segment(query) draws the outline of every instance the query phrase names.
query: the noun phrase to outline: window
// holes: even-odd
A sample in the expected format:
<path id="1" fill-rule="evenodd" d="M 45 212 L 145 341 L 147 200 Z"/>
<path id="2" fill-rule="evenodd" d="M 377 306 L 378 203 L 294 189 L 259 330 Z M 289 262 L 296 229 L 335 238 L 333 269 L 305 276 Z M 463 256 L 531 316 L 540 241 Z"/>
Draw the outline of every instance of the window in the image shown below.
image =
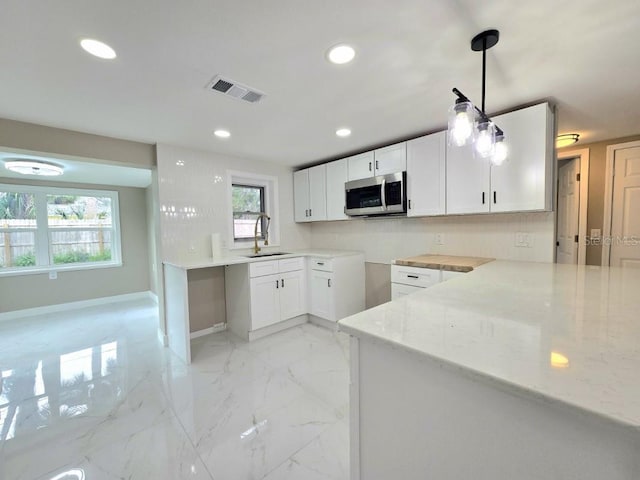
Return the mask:
<path id="1" fill-rule="evenodd" d="M 55 269 L 88 268 L 98 266 L 120 265 L 120 253 L 117 191 L 93 191 L 17 185 L 0 185 L 0 273 L 37 271 Z"/>
<path id="2" fill-rule="evenodd" d="M 229 249 L 245 249 L 253 246 L 254 230 L 260 213 L 264 213 L 270 217 L 270 221 L 263 217 L 258 223 L 258 239 L 261 246 L 268 237 L 269 245 L 275 246 L 279 245 L 279 229 L 277 200 L 278 196 L 278 177 L 269 176 L 245 172 L 227 171 L 228 207 L 229 228 L 227 233 Z"/>
<path id="3" fill-rule="evenodd" d="M 232 189 L 233 221 L 233 228 L 234 240 L 249 239 L 253 239 L 255 235 L 256 220 L 261 213 L 265 213 L 265 186 L 239 185 L 233 184 Z M 266 228 L 266 219 L 263 217 L 257 226 L 258 238 L 264 239 L 264 232 Z"/>

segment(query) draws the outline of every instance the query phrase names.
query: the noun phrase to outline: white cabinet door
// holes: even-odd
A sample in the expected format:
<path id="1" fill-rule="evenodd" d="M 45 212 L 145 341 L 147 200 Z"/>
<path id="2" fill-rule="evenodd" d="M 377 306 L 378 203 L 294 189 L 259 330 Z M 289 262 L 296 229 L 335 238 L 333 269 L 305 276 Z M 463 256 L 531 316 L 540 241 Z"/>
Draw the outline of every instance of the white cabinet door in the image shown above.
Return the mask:
<path id="1" fill-rule="evenodd" d="M 317 221 L 326 220 L 326 165 L 322 164 L 308 169 L 309 193 L 309 217 L 311 221 Z"/>
<path id="2" fill-rule="evenodd" d="M 293 172 L 294 186 L 294 218 L 296 222 L 306 222 L 311 221 L 309 213 L 309 174 L 308 169 Z"/>
<path id="3" fill-rule="evenodd" d="M 402 142 L 400 143 L 381 148 L 374 151 L 375 171 L 375 175 L 383 175 L 401 172 L 406 170 L 406 142 Z"/>
<path id="4" fill-rule="evenodd" d="M 342 220 L 350 218 L 344 213 L 345 201 L 345 190 L 344 185 L 348 180 L 348 159 L 342 159 L 326 164 L 326 193 L 327 215 L 327 220 Z"/>
<path id="5" fill-rule="evenodd" d="M 310 314 L 329 320 L 335 321 L 334 297 L 332 284 L 333 278 L 333 273 L 315 270 L 311 270 L 309 277 L 310 279 Z"/>
<path id="6" fill-rule="evenodd" d="M 280 274 L 251 278 L 250 283 L 251 319 L 251 330 L 254 330 L 277 323 L 281 320 L 279 299 L 280 289 Z"/>
<path id="7" fill-rule="evenodd" d="M 472 144 L 465 147 L 447 146 L 446 152 L 446 213 L 451 214 L 478 213 L 489 212 L 490 200 L 490 171 L 489 160 L 474 157 Z"/>
<path id="8" fill-rule="evenodd" d="M 301 270 L 280 274 L 280 287 L 279 291 L 280 299 L 280 316 L 281 320 L 286 320 L 306 313 L 306 299 L 305 276 L 305 272 Z"/>
<path id="9" fill-rule="evenodd" d="M 438 132 L 438 133 L 421 137 L 407 142 L 407 180 L 408 216 L 445 215 L 446 183 L 445 169 L 446 165 L 446 132 Z"/>
<path id="10" fill-rule="evenodd" d="M 413 286 L 395 283 L 392 283 L 391 286 L 392 287 L 391 300 L 395 300 L 404 296 L 406 296 L 417 292 L 424 291 L 424 288 L 420 287 Z"/>
<path id="11" fill-rule="evenodd" d="M 347 158 L 348 164 L 348 179 L 349 181 L 372 177 L 374 174 L 374 152 L 370 151 Z"/>
<path id="12" fill-rule="evenodd" d="M 491 166 L 491 195 L 490 202 L 492 212 L 528 211 L 535 210 L 550 210 L 552 198 L 551 191 L 553 161 L 553 119 L 548 104 L 544 103 L 495 117 L 494 122 L 504 131 L 509 151 L 507 160 L 501 166 Z"/>

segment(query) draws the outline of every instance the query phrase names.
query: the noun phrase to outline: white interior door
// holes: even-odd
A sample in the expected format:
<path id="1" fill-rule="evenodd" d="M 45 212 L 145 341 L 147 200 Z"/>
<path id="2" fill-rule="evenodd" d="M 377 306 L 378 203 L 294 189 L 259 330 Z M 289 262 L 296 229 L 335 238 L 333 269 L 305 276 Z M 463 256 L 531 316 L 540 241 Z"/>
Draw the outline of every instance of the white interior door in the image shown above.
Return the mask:
<path id="1" fill-rule="evenodd" d="M 611 236 L 610 266 L 629 267 L 640 268 L 640 147 L 616 150 L 614 161 L 614 173 L 612 211 Z"/>
<path id="2" fill-rule="evenodd" d="M 579 173 L 580 163 L 578 158 L 567 161 L 558 168 L 558 190 L 557 251 L 557 263 L 572 264 L 577 264 L 578 256 L 578 248 L 579 200 L 579 184 L 577 178 Z"/>

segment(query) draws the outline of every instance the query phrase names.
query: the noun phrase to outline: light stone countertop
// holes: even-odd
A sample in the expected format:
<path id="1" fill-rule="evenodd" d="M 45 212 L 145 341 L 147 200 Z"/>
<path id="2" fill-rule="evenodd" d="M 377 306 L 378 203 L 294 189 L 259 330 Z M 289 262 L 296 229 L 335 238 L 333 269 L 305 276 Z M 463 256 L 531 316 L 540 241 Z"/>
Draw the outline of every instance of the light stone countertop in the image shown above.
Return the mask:
<path id="1" fill-rule="evenodd" d="M 626 269 L 504 261 L 494 261 L 456 278 L 339 321 L 340 330 L 361 338 L 384 342 L 457 368 L 483 381 L 497 383 L 515 393 L 536 396 L 579 408 L 640 431 L 640 269 Z"/>
<path id="2" fill-rule="evenodd" d="M 330 258 L 362 254 L 362 252 L 355 251 L 320 249 L 306 249 L 302 250 L 282 249 L 275 247 L 267 249 L 261 249 L 263 253 L 284 251 L 289 253 L 283 255 L 265 256 L 254 258 L 248 257 L 252 254 L 228 256 L 217 259 L 208 258 L 189 261 L 163 261 L 163 264 L 168 265 L 187 270 L 224 266 L 229 265 L 291 258 L 303 256 L 306 257 L 313 257 Z"/>

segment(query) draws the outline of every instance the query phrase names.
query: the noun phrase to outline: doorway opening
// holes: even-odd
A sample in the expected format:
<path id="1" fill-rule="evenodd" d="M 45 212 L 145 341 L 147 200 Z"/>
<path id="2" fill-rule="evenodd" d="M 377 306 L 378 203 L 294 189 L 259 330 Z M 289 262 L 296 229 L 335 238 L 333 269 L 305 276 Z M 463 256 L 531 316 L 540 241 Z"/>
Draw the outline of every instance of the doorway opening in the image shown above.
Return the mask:
<path id="1" fill-rule="evenodd" d="M 556 203 L 557 207 L 556 224 L 556 247 L 555 254 L 557 263 L 580 264 L 586 264 L 587 228 L 588 180 L 589 172 L 589 149 L 584 149 L 559 152 L 557 159 L 557 191 Z"/>

